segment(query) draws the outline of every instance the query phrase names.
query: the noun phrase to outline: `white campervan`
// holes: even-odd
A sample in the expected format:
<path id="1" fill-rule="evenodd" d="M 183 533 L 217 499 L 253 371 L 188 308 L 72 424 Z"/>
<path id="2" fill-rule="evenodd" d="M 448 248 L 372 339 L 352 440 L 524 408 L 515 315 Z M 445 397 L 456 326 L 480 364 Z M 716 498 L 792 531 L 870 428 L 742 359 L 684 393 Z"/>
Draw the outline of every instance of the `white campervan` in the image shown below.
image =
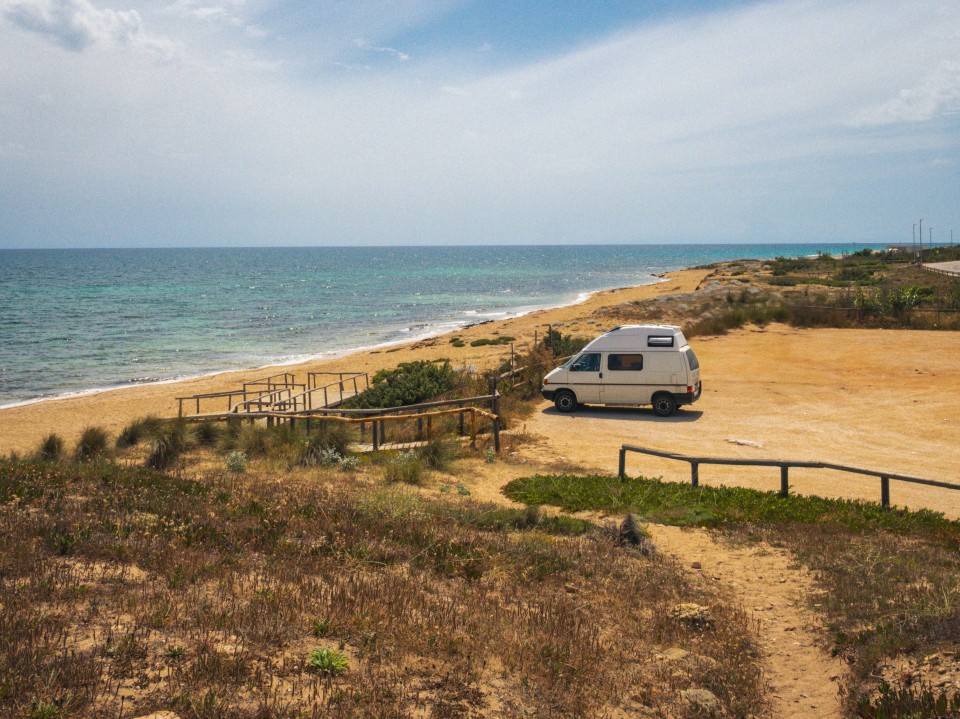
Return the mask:
<path id="1" fill-rule="evenodd" d="M 542 393 L 545 398 L 553 401 L 560 412 L 573 412 L 580 403 L 627 406 L 652 404 L 657 416 L 671 416 L 678 406 L 695 402 L 701 394 L 699 362 L 678 326 L 668 325 L 627 325 L 611 330 L 587 344 L 582 351 L 546 375 L 543 381 Z"/>

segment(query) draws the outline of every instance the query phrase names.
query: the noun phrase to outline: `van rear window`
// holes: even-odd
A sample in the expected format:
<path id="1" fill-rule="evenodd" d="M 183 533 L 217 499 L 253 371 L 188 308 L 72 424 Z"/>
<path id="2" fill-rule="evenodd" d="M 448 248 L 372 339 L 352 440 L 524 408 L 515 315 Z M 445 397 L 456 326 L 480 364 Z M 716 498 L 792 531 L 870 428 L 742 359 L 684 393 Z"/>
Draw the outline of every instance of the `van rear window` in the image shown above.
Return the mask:
<path id="1" fill-rule="evenodd" d="M 665 336 L 650 335 L 652 336 L 648 336 L 648 347 L 670 347 L 674 346 L 674 339 L 673 335 Z"/>
<path id="2" fill-rule="evenodd" d="M 692 349 L 688 347 L 684 351 L 691 371 L 699 369 L 699 364 L 698 359 Z"/>
<path id="3" fill-rule="evenodd" d="M 607 366 L 609 371 L 639 371 L 643 369 L 643 354 L 633 354 L 611 353 L 608 357 Z"/>

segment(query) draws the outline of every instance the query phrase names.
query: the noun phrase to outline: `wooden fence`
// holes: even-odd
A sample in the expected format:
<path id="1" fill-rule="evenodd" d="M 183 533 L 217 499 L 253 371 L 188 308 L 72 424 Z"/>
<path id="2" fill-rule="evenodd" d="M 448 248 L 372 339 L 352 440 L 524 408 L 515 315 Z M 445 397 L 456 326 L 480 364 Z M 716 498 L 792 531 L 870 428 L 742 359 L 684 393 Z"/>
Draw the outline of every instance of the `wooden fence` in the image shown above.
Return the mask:
<path id="1" fill-rule="evenodd" d="M 960 485 L 939 481 L 919 478 L 887 472 L 857 468 L 830 463 L 781 460 L 762 460 L 697 457 L 625 444 L 619 449 L 619 468 L 618 473 L 621 479 L 626 479 L 626 455 L 629 451 L 674 460 L 688 462 L 690 466 L 692 486 L 699 487 L 699 465 L 704 464 L 746 466 L 780 467 L 780 495 L 786 498 L 789 494 L 789 468 L 812 468 L 827 469 L 876 477 L 880 479 L 881 493 L 881 505 L 888 510 L 890 506 L 890 480 L 899 481 L 960 491 Z"/>

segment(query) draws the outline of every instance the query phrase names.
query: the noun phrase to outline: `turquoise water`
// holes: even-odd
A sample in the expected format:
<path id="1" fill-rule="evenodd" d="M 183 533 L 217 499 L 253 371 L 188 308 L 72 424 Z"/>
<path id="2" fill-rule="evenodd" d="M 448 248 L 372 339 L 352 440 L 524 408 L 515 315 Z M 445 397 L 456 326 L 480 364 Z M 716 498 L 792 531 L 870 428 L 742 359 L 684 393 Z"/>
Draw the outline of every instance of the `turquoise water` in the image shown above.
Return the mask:
<path id="1" fill-rule="evenodd" d="M 479 321 L 572 302 L 589 292 L 656 281 L 655 273 L 724 260 L 850 251 L 853 246 L 825 245 L 736 245 L 504 247 L 296 248 L 48 250 L 0 250 L 0 406 L 82 392 L 287 362 L 448 331 Z"/>

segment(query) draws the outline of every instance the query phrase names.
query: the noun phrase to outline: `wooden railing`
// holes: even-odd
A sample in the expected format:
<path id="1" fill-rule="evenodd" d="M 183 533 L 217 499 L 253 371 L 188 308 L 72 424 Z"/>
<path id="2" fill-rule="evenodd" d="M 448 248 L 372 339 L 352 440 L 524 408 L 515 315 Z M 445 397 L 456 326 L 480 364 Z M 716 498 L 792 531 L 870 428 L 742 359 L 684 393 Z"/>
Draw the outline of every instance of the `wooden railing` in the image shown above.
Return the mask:
<path id="1" fill-rule="evenodd" d="M 782 460 L 737 459 L 691 456 L 625 444 L 619 449 L 619 477 L 626 480 L 626 453 L 633 452 L 674 460 L 688 462 L 690 466 L 692 486 L 699 487 L 699 465 L 704 464 L 746 466 L 767 466 L 780 468 L 780 495 L 786 498 L 789 494 L 789 468 L 810 468 L 827 469 L 876 477 L 880 479 L 881 491 L 881 505 L 888 509 L 890 505 L 890 480 L 899 481 L 960 491 L 960 485 L 939 481 L 919 478 L 888 472 L 857 468 L 832 463 Z"/>
<path id="2" fill-rule="evenodd" d="M 239 416 L 250 421 L 265 419 L 268 425 L 278 421 L 293 422 L 305 421 L 309 432 L 312 423 L 329 421 L 359 424 L 362 431 L 367 425 L 371 425 L 372 449 L 377 452 L 387 441 L 387 426 L 401 422 L 417 421 L 418 436 L 428 439 L 432 436 L 432 422 L 434 418 L 453 415 L 458 415 L 457 432 L 461 436 L 466 434 L 465 416 L 470 415 L 470 436 L 475 438 L 478 430 L 477 421 L 483 419 L 489 420 L 495 451 L 499 452 L 501 448 L 500 433 L 500 395 L 497 390 L 489 395 L 469 397 L 388 408 L 360 409 L 342 409 L 334 407 L 279 411 L 268 407 L 261 409 L 250 409 L 241 413 L 234 411 L 183 417 L 188 420 L 232 420 Z M 479 408 L 476 404 L 489 404 L 489 410 Z M 253 398 L 250 403 L 259 401 Z"/>
<path id="3" fill-rule="evenodd" d="M 367 373 L 309 372 L 306 389 L 295 395 L 291 395 L 287 400 L 279 402 L 273 409 L 279 411 L 297 411 L 327 408 L 340 403 L 349 396 L 355 396 L 369 387 L 369 379 Z M 319 378 L 325 376 L 338 378 L 333 381 L 322 385 L 318 384 Z M 337 387 L 336 398 L 332 403 L 330 397 L 333 387 Z M 322 404 L 314 400 L 319 398 L 322 392 Z M 346 395 L 352 386 L 352 395 Z"/>

